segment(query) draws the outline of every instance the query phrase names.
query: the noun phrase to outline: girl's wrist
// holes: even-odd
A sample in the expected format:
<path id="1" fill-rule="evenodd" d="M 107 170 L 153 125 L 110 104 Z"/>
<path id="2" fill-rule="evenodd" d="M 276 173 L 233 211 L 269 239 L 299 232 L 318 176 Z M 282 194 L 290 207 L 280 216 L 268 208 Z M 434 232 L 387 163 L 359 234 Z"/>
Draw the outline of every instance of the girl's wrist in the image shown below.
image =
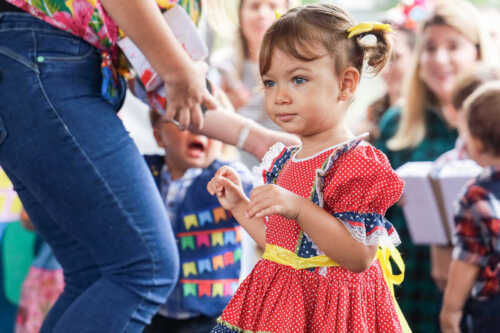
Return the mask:
<path id="1" fill-rule="evenodd" d="M 296 207 L 297 211 L 296 217 L 295 219 L 296 221 L 299 225 L 301 227 L 303 226 L 302 221 L 302 214 L 301 214 L 307 207 L 304 206 L 311 201 L 309 201 L 302 197 L 297 195 L 296 197 L 297 197 L 293 206 Z"/>
<path id="2" fill-rule="evenodd" d="M 236 217 L 246 217 L 246 213 L 248 208 L 248 204 L 249 202 L 248 198 L 243 198 L 231 209 L 231 213 Z"/>

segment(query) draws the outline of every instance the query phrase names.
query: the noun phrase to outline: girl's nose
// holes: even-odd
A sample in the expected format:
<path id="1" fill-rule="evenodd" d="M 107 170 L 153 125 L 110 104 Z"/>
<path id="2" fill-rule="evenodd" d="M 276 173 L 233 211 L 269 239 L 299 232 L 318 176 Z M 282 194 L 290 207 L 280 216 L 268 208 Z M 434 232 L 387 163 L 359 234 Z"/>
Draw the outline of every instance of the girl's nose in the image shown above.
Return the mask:
<path id="1" fill-rule="evenodd" d="M 289 104 L 291 100 L 291 99 L 286 89 L 281 88 L 278 88 L 275 100 L 275 103 L 279 105 L 285 104 Z"/>

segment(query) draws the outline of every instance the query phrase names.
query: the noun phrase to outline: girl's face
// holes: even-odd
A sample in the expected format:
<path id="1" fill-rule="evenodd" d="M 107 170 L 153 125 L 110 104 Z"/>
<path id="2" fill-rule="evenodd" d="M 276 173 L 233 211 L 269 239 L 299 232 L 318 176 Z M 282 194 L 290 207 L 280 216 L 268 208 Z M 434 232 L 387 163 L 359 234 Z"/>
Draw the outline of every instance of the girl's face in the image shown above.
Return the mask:
<path id="1" fill-rule="evenodd" d="M 272 24 L 276 20 L 276 16 L 275 12 L 284 13 L 287 8 L 287 0 L 241 0 L 242 2 L 240 10 L 240 23 L 244 38 L 247 40 L 249 47 L 260 47 L 260 44 L 266 31 Z"/>
<path id="2" fill-rule="evenodd" d="M 386 67 L 381 74 L 387 86 L 388 91 L 398 99 L 401 94 L 402 86 L 405 73 L 411 66 L 411 59 L 412 51 L 409 44 L 408 36 L 403 32 L 397 31 L 395 35 L 394 48 L 393 47 L 391 58 Z"/>
<path id="3" fill-rule="evenodd" d="M 457 76 L 460 72 L 475 62 L 478 58 L 478 51 L 475 45 L 462 34 L 455 29 L 447 25 L 431 25 L 424 30 L 422 50 L 419 59 L 419 74 L 420 78 L 437 97 L 442 105 L 450 103 L 451 92 Z"/>
<path id="4" fill-rule="evenodd" d="M 271 119 L 285 131 L 304 137 L 319 133 L 338 125 L 342 119 L 342 113 L 339 109 L 339 81 L 335 72 L 334 62 L 330 55 L 326 55 L 312 61 L 303 61 L 291 56 L 276 47 L 273 51 L 270 69 L 262 78 L 265 94 L 265 102 L 266 110 Z"/>

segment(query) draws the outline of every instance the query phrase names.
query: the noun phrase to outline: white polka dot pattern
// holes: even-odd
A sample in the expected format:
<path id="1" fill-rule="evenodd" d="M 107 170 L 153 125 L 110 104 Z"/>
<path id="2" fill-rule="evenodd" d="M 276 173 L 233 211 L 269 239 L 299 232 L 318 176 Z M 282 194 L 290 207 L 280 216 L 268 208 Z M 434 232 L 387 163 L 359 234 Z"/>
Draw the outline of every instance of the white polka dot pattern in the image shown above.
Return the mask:
<path id="1" fill-rule="evenodd" d="M 378 332 L 389 333 L 402 331 L 395 311 L 392 297 L 384 279 L 378 263 L 374 263 L 367 271 L 360 273 L 353 273 L 341 267 L 318 268 L 313 271 L 307 270 L 298 270 L 266 260 L 261 260 L 240 287 L 226 308 L 217 327 L 212 330 L 213 333 L 244 332 L 298 332 L 374 333 Z M 338 159 L 325 179 L 324 196 L 326 210 L 333 214 L 337 212 L 369 213 L 384 214 L 386 209 L 398 199 L 402 189 L 402 183 L 391 168 L 385 156 L 373 147 L 363 144 L 348 151 Z M 315 171 L 332 152 L 331 150 L 310 159 L 287 161 L 280 173 L 275 183 L 303 197 L 309 197 L 313 186 Z M 297 247 L 301 230 L 296 222 L 279 216 L 270 216 L 266 231 L 266 241 L 295 252 Z"/>

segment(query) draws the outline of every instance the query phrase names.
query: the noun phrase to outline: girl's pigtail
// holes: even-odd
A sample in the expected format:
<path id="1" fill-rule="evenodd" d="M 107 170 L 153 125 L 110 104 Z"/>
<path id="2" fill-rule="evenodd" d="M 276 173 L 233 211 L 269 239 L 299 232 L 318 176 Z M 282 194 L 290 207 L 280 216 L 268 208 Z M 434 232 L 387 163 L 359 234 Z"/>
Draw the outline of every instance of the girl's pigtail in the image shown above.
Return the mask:
<path id="1" fill-rule="evenodd" d="M 355 37 L 355 40 L 358 46 L 362 49 L 364 62 L 368 67 L 369 72 L 376 75 L 382 70 L 390 58 L 392 43 L 390 37 L 390 31 L 378 30 L 373 30 L 366 33 L 362 33 Z"/>

